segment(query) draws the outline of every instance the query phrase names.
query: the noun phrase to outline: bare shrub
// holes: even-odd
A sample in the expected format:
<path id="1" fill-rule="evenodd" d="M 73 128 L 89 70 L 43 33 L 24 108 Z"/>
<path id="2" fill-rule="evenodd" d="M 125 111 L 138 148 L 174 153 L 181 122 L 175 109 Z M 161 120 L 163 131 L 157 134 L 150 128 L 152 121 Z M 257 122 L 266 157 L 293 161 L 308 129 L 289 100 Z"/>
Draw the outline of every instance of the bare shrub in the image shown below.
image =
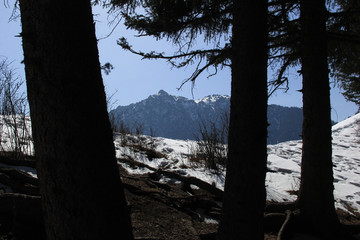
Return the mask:
<path id="1" fill-rule="evenodd" d="M 190 159 L 190 161 L 203 161 L 206 167 L 210 169 L 217 170 L 219 169 L 219 166 L 226 166 L 228 148 L 227 150 L 228 123 L 229 116 L 226 111 L 221 118 L 220 125 L 215 121 L 202 119 L 199 125 L 200 138 L 197 138 L 195 152 Z"/>
<path id="2" fill-rule="evenodd" d="M 17 76 L 14 70 L 10 68 L 10 65 L 5 57 L 0 60 L 0 107 L 1 121 L 0 136 L 1 140 L 0 145 L 2 151 L 6 151 L 13 152 L 16 157 L 20 157 L 24 155 L 32 155 L 32 140 L 30 126 L 30 118 L 27 116 L 28 112 L 28 104 L 26 96 L 22 89 L 25 82 L 18 76 Z"/>
<path id="3" fill-rule="evenodd" d="M 154 137 L 154 132 L 152 128 L 150 128 L 150 134 L 149 139 L 147 143 L 148 148 L 152 150 L 155 150 L 156 149 L 156 145 Z"/>
<path id="4" fill-rule="evenodd" d="M 112 123 L 112 129 L 114 133 L 115 134 L 120 137 L 120 144 L 123 146 L 125 146 L 129 144 L 129 140 L 133 139 L 128 136 L 133 134 L 130 127 L 127 125 L 122 121 L 121 120 L 120 125 L 115 124 L 115 122 L 114 118 L 111 117 L 114 115 L 110 114 L 110 118 L 111 123 Z M 112 119 L 113 119 L 113 121 L 111 121 L 111 118 Z"/>
<path id="5" fill-rule="evenodd" d="M 143 135 L 144 129 L 143 124 L 138 123 L 134 123 L 132 127 L 122 121 L 121 121 L 118 128 L 116 128 L 117 132 L 116 133 L 120 138 L 120 146 L 127 147 L 129 151 L 133 154 L 136 152 L 140 152 L 146 155 L 150 161 L 156 158 L 167 158 L 166 155 L 156 151 L 156 145 L 155 140 L 153 136 L 153 131 L 154 130 L 150 129 L 151 136 L 147 136 Z"/>

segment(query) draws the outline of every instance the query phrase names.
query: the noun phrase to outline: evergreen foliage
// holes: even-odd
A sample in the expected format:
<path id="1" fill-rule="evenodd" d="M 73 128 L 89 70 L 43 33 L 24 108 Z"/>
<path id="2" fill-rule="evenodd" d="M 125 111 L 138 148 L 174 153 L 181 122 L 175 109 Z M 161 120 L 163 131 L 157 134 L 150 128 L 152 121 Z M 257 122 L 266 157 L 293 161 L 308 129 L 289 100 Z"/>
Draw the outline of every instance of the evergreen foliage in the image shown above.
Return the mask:
<path id="1" fill-rule="evenodd" d="M 171 42 L 178 47 L 175 53 L 168 56 L 163 53 L 152 52 L 148 53 L 134 50 L 125 38 L 120 38 L 118 44 L 123 48 L 141 56 L 145 59 L 165 59 L 174 67 L 180 68 L 193 64 L 197 64 L 196 69 L 193 73 L 184 83 L 190 81 L 194 83 L 197 77 L 205 71 L 213 67 L 215 68 L 215 72 L 209 76 L 215 75 L 218 69 L 230 65 L 231 49 L 231 39 L 230 34 L 232 23 L 232 1 L 228 0 L 209 0 L 205 1 L 197 0 L 171 0 L 167 1 L 157 0 L 150 0 L 146 1 L 138 0 L 130 0 L 128 1 L 106 1 L 102 4 L 106 6 L 111 6 L 110 12 L 118 12 L 125 20 L 124 24 L 129 28 L 138 31 L 140 36 L 152 36 L 158 39 L 165 39 Z M 198 38 L 202 38 L 209 48 L 204 49 L 196 49 L 194 47 Z"/>
<path id="2" fill-rule="evenodd" d="M 340 84 L 344 91 L 343 94 L 347 100 L 355 103 L 360 107 L 360 1 L 356 0 L 336 0 L 336 6 L 333 6 L 336 11 L 329 13 L 328 29 L 329 35 L 329 65 L 331 69 L 331 76 L 335 78 Z"/>
<path id="3" fill-rule="evenodd" d="M 328 54 L 328 60 L 330 71 L 330 76 L 334 78 L 340 85 L 344 91 L 343 94 L 347 100 L 352 101 L 360 106 L 360 85 L 359 81 L 360 75 L 360 14 L 360 2 L 356 0 L 327 0 L 327 32 Z M 270 86 L 275 86 L 271 93 L 283 84 L 286 84 L 285 89 L 288 89 L 288 80 L 284 75 L 287 69 L 299 65 L 301 52 L 300 47 L 300 33 L 301 29 L 300 24 L 299 0 L 292 1 L 275 1 L 269 3 L 269 52 L 270 50 L 269 62 L 270 66 L 280 66 L 277 70 L 277 75 L 275 79 L 271 81 Z"/>
<path id="4" fill-rule="evenodd" d="M 139 36 L 152 36 L 158 39 L 166 39 L 178 47 L 174 54 L 168 55 L 152 51 L 147 53 L 135 50 L 124 37 L 118 40 L 118 44 L 123 48 L 141 56 L 145 59 L 165 59 L 175 67 L 180 68 L 192 64 L 196 64 L 195 70 L 191 76 L 183 82 L 181 86 L 188 81 L 194 82 L 201 74 L 213 67 L 215 70 L 208 77 L 215 75 L 218 69 L 231 65 L 232 45 L 231 41 L 232 15 L 233 1 L 227 0 L 223 1 L 217 0 L 131 0 L 124 1 L 116 0 L 104 0 L 102 5 L 110 7 L 110 12 L 116 12 L 118 16 L 122 16 L 125 20 L 125 24 L 128 28 L 138 31 Z M 344 91 L 344 95 L 347 100 L 360 104 L 359 95 L 360 90 L 359 83 L 360 67 L 359 63 L 360 53 L 359 16 L 360 2 L 356 0 L 327 0 L 327 30 L 329 65 L 332 77 L 337 80 Z M 288 90 L 288 78 L 286 74 L 287 70 L 300 65 L 301 52 L 300 47 L 300 5 L 299 0 L 268 0 L 268 45 L 269 57 L 268 66 L 276 72 L 268 82 L 268 94 L 270 95 L 278 89 Z M 196 40 L 202 37 L 207 46 L 206 50 L 196 48 Z M 95 3 L 102 2 L 97 0 Z"/>

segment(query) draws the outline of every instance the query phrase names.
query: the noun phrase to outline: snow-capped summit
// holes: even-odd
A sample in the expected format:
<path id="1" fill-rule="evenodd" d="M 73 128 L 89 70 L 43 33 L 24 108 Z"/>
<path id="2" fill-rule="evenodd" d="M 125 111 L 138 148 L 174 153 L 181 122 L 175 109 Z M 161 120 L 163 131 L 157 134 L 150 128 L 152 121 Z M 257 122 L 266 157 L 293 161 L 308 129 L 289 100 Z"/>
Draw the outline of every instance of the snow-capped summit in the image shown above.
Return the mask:
<path id="1" fill-rule="evenodd" d="M 215 103 L 219 101 L 226 100 L 224 101 L 229 101 L 230 99 L 230 97 L 226 95 L 222 95 L 214 94 L 215 95 L 210 95 L 198 100 L 195 100 L 196 103 L 202 103 L 200 102 L 207 103 Z"/>

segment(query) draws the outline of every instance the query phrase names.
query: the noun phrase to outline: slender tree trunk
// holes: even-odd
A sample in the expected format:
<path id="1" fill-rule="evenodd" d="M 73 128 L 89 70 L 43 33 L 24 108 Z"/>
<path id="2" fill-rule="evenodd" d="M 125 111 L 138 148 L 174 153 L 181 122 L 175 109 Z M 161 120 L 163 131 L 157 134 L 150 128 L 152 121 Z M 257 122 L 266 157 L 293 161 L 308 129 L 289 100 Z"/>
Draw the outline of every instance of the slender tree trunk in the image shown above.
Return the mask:
<path id="1" fill-rule="evenodd" d="M 90 1 L 30 0 L 20 0 L 24 57 L 34 141 L 45 222 L 48 239 L 133 239 L 129 215 L 116 162 L 111 130 L 106 108 L 106 101 L 98 57 L 97 43 L 91 9 Z"/>
<path id="2" fill-rule="evenodd" d="M 235 0 L 234 5 L 233 34 L 232 43 L 233 47 L 231 97 L 230 122 L 228 145 L 229 149 L 223 207 L 223 214 L 219 230 L 218 239 L 249 239 L 254 240 L 263 238 L 263 214 L 266 197 L 265 184 L 267 153 L 267 43 L 267 33 L 266 29 L 267 11 L 265 0 L 245 0 L 239 1 Z"/>
<path id="3" fill-rule="evenodd" d="M 300 194 L 299 192 L 298 203 L 304 221 L 323 234 L 329 233 L 328 237 L 331 237 L 334 229 L 339 223 L 334 207 L 332 158 L 330 93 L 328 72 L 325 18 L 325 0 L 301 0 L 301 18 L 302 40 L 302 63 L 303 85 L 303 140 Z"/>

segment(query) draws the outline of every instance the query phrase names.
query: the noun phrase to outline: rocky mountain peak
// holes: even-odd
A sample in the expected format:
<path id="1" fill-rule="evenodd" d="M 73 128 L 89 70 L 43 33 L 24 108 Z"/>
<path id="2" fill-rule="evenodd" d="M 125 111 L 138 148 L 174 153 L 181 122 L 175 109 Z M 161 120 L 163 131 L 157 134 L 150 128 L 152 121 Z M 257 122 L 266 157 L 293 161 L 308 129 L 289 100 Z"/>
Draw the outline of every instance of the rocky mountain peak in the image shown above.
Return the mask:
<path id="1" fill-rule="evenodd" d="M 160 95 L 164 96 L 168 96 L 169 94 L 165 91 L 161 89 L 161 90 L 156 94 L 160 96 Z"/>
<path id="2" fill-rule="evenodd" d="M 195 140 L 199 133 L 199 126 L 202 121 L 210 121 L 215 123 L 220 126 L 225 114 L 230 113 L 230 97 L 223 95 L 210 95 L 198 100 L 188 99 L 184 97 L 171 95 L 161 89 L 158 93 L 150 96 L 146 99 L 134 104 L 127 106 L 119 106 L 110 113 L 114 119 L 115 125 L 127 124 L 131 129 L 137 124 L 141 124 L 144 130 L 144 134 L 150 135 L 150 128 L 155 136 L 177 139 L 185 139 Z M 270 105 L 268 109 L 268 121 L 271 125 L 268 129 L 268 143 L 272 144 L 284 141 L 300 139 L 302 123 L 302 110 L 299 108 L 291 108 L 274 105 Z"/>

